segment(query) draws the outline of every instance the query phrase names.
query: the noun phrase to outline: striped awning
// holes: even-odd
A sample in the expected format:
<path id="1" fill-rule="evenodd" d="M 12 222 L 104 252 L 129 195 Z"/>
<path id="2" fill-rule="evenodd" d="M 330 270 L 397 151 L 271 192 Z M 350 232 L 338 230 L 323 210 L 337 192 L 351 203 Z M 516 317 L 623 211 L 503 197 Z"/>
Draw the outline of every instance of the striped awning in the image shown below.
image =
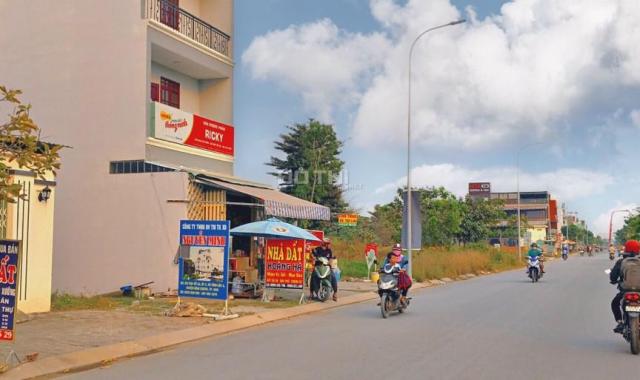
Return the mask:
<path id="1" fill-rule="evenodd" d="M 266 215 L 288 218 L 315 220 L 330 220 L 330 210 L 328 207 L 316 204 L 284 193 L 270 187 L 238 179 L 237 181 L 225 177 L 224 179 L 200 174 L 196 178 L 201 182 L 216 187 L 244 194 L 258 199 L 262 201 Z"/>

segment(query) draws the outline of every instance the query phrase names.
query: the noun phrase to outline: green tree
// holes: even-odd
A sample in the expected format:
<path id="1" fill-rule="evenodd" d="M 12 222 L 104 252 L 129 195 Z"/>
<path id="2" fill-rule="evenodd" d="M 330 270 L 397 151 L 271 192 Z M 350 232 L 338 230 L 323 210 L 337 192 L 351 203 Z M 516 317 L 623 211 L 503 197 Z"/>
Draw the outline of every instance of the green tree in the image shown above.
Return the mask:
<path id="1" fill-rule="evenodd" d="M 623 227 L 617 231 L 616 230 L 615 237 L 617 244 L 624 244 L 628 240 L 635 239 L 640 241 L 640 213 L 626 218 Z M 640 211 L 638 208 L 637 211 Z"/>
<path id="2" fill-rule="evenodd" d="M 421 197 L 422 227 L 422 239 L 423 245 L 438 246 L 448 246 L 454 244 L 458 235 L 461 230 L 461 225 L 464 215 L 464 208 L 462 200 L 457 197 L 443 187 L 434 187 L 430 188 L 424 188 L 419 190 Z"/>
<path id="3" fill-rule="evenodd" d="M 10 168 L 11 163 L 15 162 L 19 167 L 33 172 L 36 176 L 44 179 L 45 174 L 49 172 L 55 173 L 60 168 L 59 151 L 63 146 L 42 143 L 39 138 L 40 129 L 30 116 L 31 105 L 21 103 L 18 97 L 22 91 L 8 89 L 4 86 L 0 86 L 0 109 L 4 109 L 4 105 L 10 107 L 9 119 L 0 125 L 0 148 L 2 153 L 0 157 L 0 202 L 14 202 L 21 194 L 21 185 L 12 183 Z"/>
<path id="4" fill-rule="evenodd" d="M 499 222 L 506 219 L 506 214 L 503 208 L 504 201 L 497 199 L 473 199 L 467 195 L 463 203 L 463 209 L 464 213 L 460 228 L 460 232 L 457 236 L 462 244 L 485 241 L 492 236 L 498 227 Z"/>
<path id="5" fill-rule="evenodd" d="M 267 164 L 277 170 L 269 173 L 282 181 L 280 189 L 284 192 L 303 199 L 330 207 L 332 212 L 342 212 L 348 207 L 343 198 L 343 190 L 337 180 L 344 167 L 344 163 L 339 157 L 343 144 L 337 137 L 332 125 L 326 124 L 311 119 L 307 123 L 287 127 L 288 133 L 281 134 L 275 144 L 276 149 L 284 153 L 284 158 L 272 157 Z"/>

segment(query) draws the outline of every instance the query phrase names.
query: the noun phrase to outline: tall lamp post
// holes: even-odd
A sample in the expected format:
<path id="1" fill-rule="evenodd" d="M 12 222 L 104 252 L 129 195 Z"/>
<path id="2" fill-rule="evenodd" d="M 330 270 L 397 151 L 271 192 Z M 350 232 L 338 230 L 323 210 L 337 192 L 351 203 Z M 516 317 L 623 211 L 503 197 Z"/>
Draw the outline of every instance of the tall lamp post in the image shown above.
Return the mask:
<path id="1" fill-rule="evenodd" d="M 461 24 L 466 22 L 466 20 L 462 19 L 456 21 L 430 28 L 424 31 L 417 36 L 412 43 L 410 48 L 408 64 L 408 96 L 407 135 L 407 209 L 407 240 L 408 272 L 411 277 L 412 272 L 412 218 L 411 165 L 411 94 L 412 62 L 412 57 L 414 48 L 419 39 L 426 34 L 432 31 L 450 26 Z"/>
<path id="2" fill-rule="evenodd" d="M 542 142 L 534 142 L 536 143 L 529 144 L 524 146 L 519 149 L 516 155 L 517 171 L 516 175 L 517 189 L 517 224 L 518 240 L 517 238 L 519 260 L 522 260 L 521 245 L 521 209 L 519 180 L 520 164 L 520 155 L 525 149 L 542 144 Z"/>
<path id="3" fill-rule="evenodd" d="M 622 209 L 618 210 L 613 210 L 610 215 L 609 234 L 608 239 L 609 247 L 611 246 L 612 238 L 612 223 L 614 214 L 622 212 L 626 212 L 630 214 L 631 212 L 631 210 L 627 209 Z"/>

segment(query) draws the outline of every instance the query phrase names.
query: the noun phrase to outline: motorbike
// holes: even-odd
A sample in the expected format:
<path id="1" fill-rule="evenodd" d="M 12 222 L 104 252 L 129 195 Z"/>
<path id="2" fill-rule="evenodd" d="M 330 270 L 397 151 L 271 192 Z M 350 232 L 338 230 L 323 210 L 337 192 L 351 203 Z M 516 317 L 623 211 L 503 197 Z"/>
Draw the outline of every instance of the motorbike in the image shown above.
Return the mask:
<path id="1" fill-rule="evenodd" d="M 333 293 L 333 289 L 331 283 L 331 275 L 332 271 L 327 258 L 321 257 L 316 262 L 314 268 L 314 274 L 320 280 L 318 289 L 312 293 L 314 298 L 322 302 L 324 302 L 330 299 Z"/>
<path id="2" fill-rule="evenodd" d="M 565 251 L 563 251 L 562 254 L 562 259 L 566 261 L 568 258 L 568 253 Z"/>
<path id="3" fill-rule="evenodd" d="M 582 249 L 580 249 L 579 254 L 580 252 L 580 256 L 584 256 L 584 250 Z"/>
<path id="4" fill-rule="evenodd" d="M 527 273 L 528 271 L 528 276 L 532 281 L 533 283 L 538 282 L 539 278 L 543 277 L 542 276 L 540 269 L 540 261 L 538 256 L 532 256 L 528 258 L 528 266 Z"/>
<path id="5" fill-rule="evenodd" d="M 396 268 L 386 266 L 380 269 L 380 277 L 378 281 L 378 288 L 380 296 L 380 302 L 381 314 L 384 319 L 388 317 L 390 312 L 395 311 L 403 314 L 409 305 L 411 298 L 407 297 L 403 303 L 401 300 L 401 292 L 398 288 L 398 282 L 399 270 Z"/>
<path id="6" fill-rule="evenodd" d="M 625 340 L 630 343 L 630 347 L 632 354 L 636 355 L 640 354 L 640 292 L 629 291 L 624 294 L 622 305 L 623 311 L 623 318 L 625 326 L 622 334 Z"/>
<path id="7" fill-rule="evenodd" d="M 610 253 L 609 256 L 609 258 L 612 262 L 615 258 L 615 253 Z"/>

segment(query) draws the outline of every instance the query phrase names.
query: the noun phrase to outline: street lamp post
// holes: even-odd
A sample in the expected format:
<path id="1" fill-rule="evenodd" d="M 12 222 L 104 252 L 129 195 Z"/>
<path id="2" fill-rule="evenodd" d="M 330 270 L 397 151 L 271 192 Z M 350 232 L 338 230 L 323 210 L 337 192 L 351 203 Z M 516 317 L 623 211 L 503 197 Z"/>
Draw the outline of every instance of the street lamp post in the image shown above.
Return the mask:
<path id="1" fill-rule="evenodd" d="M 407 224 L 407 240 L 408 272 L 411 277 L 412 271 L 412 213 L 411 170 L 411 90 L 412 58 L 414 47 L 420 38 L 429 32 L 439 29 L 464 23 L 466 20 L 462 19 L 456 21 L 430 28 L 424 31 L 417 36 L 412 43 L 410 48 L 408 64 L 408 96 L 407 135 L 407 195 L 406 199 L 407 203 Z"/>
<path id="2" fill-rule="evenodd" d="M 519 180 L 520 164 L 520 153 L 526 149 L 537 145 L 541 145 L 543 142 L 538 142 L 530 144 L 524 146 L 519 149 L 516 155 L 517 167 L 516 179 L 517 181 L 517 224 L 518 240 L 517 238 L 519 260 L 522 260 L 521 245 L 521 209 Z"/>
<path id="3" fill-rule="evenodd" d="M 631 213 L 631 210 L 625 209 L 621 209 L 619 210 L 613 210 L 610 215 L 609 234 L 608 239 L 609 247 L 611 246 L 612 238 L 612 225 L 613 217 L 615 213 L 624 212 Z"/>

